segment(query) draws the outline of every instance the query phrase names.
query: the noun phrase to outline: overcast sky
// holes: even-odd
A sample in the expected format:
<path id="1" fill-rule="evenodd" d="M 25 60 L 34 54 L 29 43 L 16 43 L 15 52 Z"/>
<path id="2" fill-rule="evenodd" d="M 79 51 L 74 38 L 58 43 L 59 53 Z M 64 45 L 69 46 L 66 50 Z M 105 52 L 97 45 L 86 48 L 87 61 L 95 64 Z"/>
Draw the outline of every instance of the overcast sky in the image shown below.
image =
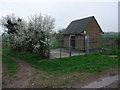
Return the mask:
<path id="1" fill-rule="evenodd" d="M 0 0 L 0 18 L 8 14 L 13 13 L 27 20 L 28 18 L 28 16 L 33 15 L 36 13 L 42 12 L 40 13 L 45 14 L 46 14 L 51 16 L 55 18 L 55 30 L 61 29 L 62 28 L 66 28 L 72 20 L 80 19 L 86 17 L 91 16 L 95 16 L 99 24 L 104 32 L 114 31 L 114 32 L 118 31 L 118 0 L 102 0 L 104 1 L 98 0 L 83 0 L 85 1 L 77 0 L 40 0 L 42 1 L 34 0 Z"/>

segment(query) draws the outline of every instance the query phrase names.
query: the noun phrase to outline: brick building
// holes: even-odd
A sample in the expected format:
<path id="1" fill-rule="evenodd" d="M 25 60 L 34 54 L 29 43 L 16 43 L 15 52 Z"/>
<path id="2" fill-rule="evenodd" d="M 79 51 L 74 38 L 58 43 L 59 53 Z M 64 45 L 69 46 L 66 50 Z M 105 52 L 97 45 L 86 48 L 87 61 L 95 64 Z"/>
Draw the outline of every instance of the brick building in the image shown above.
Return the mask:
<path id="1" fill-rule="evenodd" d="M 69 45 L 73 47 L 74 49 L 78 49 L 84 51 L 85 49 L 86 41 L 85 43 L 85 38 L 87 37 L 89 38 L 89 42 L 90 50 L 97 49 L 101 49 L 102 47 L 102 36 L 103 32 L 100 26 L 94 16 L 90 16 L 92 17 L 89 17 L 77 20 L 72 21 L 68 26 L 63 32 L 62 35 L 63 33 L 64 39 L 63 46 L 67 48 L 68 46 L 69 48 Z"/>

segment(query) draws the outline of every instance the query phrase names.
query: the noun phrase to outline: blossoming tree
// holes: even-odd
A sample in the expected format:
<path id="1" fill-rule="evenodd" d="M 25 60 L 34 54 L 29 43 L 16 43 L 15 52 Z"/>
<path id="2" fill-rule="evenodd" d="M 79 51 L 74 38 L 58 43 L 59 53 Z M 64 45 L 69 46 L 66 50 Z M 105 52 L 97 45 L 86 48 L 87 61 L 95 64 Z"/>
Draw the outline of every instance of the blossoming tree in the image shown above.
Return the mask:
<path id="1" fill-rule="evenodd" d="M 5 33 L 6 31 L 8 35 L 9 33 L 9 39 L 10 47 L 14 50 L 19 51 L 23 51 L 31 53 L 37 53 L 41 55 L 39 56 L 49 56 L 48 53 L 51 42 L 51 39 L 50 34 L 54 28 L 55 23 L 54 25 L 55 20 L 50 16 L 46 15 L 42 15 L 40 12 L 40 14 L 36 14 L 33 16 L 29 17 L 28 23 L 24 20 L 20 18 L 15 16 L 14 14 L 8 15 L 2 18 L 1 21 L 1 25 L 3 26 Z"/>

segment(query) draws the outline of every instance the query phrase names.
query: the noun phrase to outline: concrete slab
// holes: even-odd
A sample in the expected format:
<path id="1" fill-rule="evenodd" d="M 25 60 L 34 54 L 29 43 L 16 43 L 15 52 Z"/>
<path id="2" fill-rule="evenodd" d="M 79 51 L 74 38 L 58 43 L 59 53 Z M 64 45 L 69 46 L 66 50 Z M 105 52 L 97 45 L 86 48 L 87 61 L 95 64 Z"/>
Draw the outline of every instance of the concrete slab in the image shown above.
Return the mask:
<path id="1" fill-rule="evenodd" d="M 60 58 L 60 49 L 54 49 L 49 52 L 51 52 L 50 55 L 50 59 Z M 61 58 L 69 57 L 69 50 L 64 48 L 61 48 Z M 77 50 L 71 50 L 71 56 L 85 55 L 86 54 L 82 52 Z"/>

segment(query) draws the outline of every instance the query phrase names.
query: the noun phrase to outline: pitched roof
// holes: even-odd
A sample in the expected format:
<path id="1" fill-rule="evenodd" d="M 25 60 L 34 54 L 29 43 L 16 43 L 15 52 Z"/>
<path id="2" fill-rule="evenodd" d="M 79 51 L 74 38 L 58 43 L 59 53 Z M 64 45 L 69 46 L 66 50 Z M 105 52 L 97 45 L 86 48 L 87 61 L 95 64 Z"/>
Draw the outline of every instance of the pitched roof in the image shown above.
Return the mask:
<path id="1" fill-rule="evenodd" d="M 94 16 L 88 17 L 87 18 L 79 19 L 79 20 L 75 20 L 71 22 L 70 25 L 63 31 L 63 33 L 62 33 L 63 35 L 69 35 L 69 34 L 79 34 L 82 33 L 92 19 L 95 19 Z M 100 27 L 100 26 L 98 25 Z M 101 29 L 101 28 L 100 29 Z M 102 31 L 102 30 L 101 30 Z"/>

